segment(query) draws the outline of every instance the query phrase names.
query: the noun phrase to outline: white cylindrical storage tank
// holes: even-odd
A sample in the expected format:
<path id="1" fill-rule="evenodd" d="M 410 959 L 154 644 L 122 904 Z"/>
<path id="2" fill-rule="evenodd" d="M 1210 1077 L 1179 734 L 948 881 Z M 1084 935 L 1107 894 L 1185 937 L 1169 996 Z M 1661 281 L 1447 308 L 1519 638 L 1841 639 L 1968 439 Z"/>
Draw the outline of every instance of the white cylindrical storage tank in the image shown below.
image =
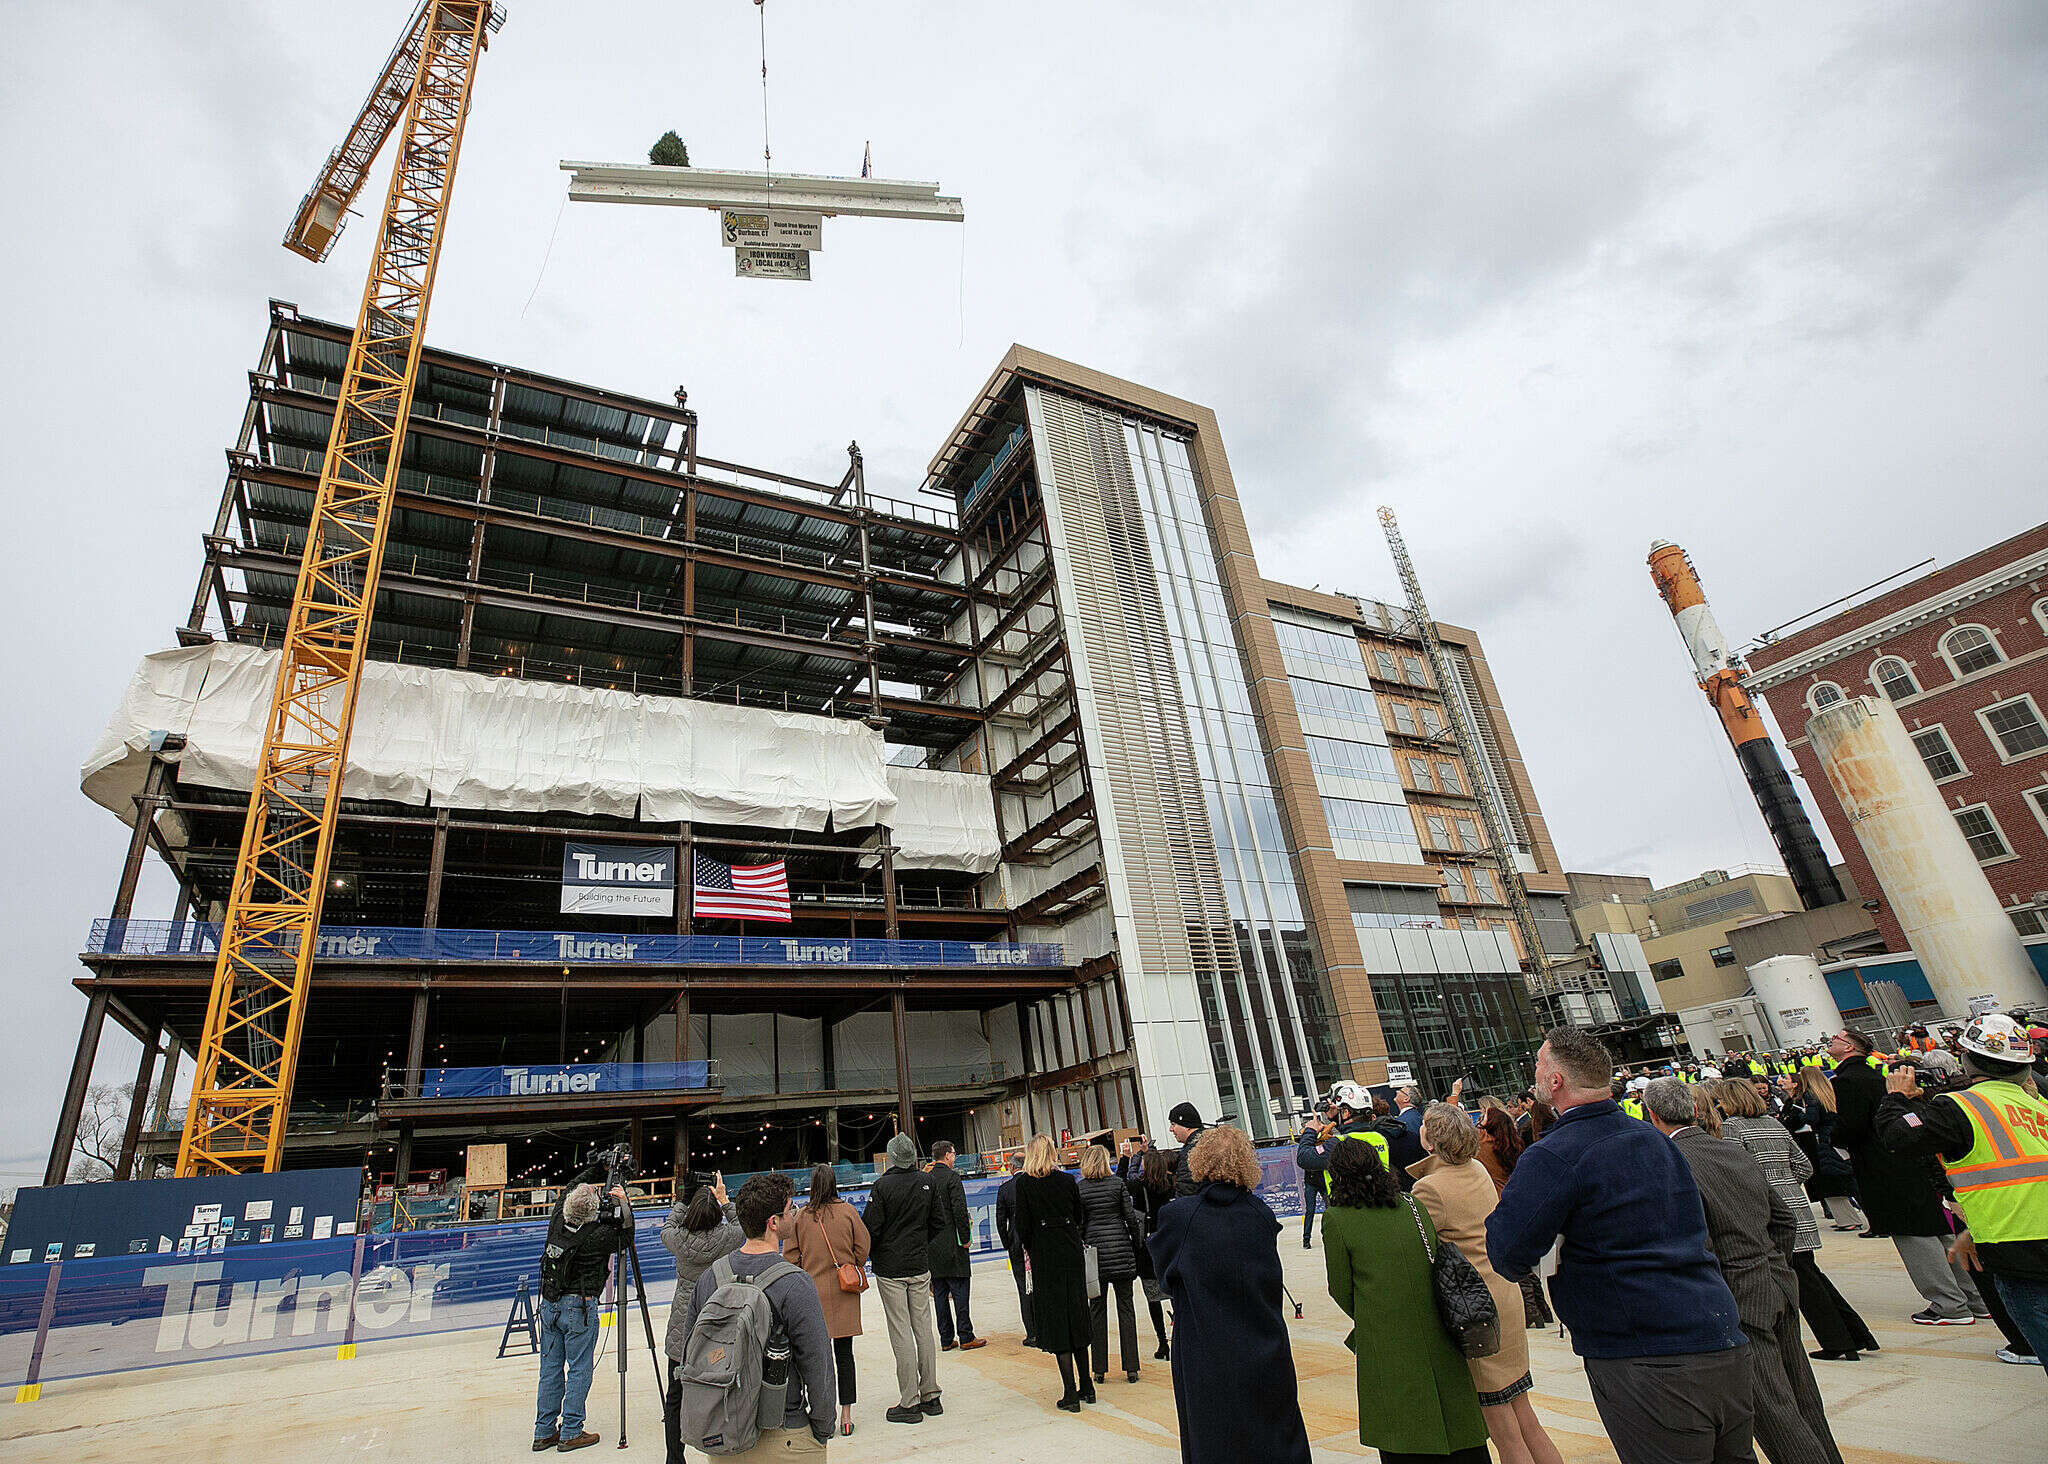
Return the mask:
<path id="1" fill-rule="evenodd" d="M 1862 695 L 1830 705 L 1807 722 L 1807 735 L 1945 1016 L 1961 1019 L 1990 1006 L 2038 1005 L 2048 997 L 2010 919 L 2003 910 L 1892 704 L 1888 700 Z"/>
<path id="2" fill-rule="evenodd" d="M 1746 968 L 1753 992 L 1763 1004 L 1776 1035 L 1779 1050 L 1824 1042 L 1843 1027 L 1841 1015 L 1817 960 L 1807 955 L 1782 955 L 1768 958 Z"/>

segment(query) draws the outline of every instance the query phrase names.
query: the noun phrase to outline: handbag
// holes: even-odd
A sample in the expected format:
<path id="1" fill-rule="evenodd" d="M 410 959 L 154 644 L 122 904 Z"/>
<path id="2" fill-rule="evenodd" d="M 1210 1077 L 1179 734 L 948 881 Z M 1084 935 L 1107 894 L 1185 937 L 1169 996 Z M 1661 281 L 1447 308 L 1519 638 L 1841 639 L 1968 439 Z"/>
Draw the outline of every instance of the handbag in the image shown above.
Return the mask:
<path id="1" fill-rule="evenodd" d="M 1493 1357 L 1501 1347 L 1499 1311 L 1483 1278 L 1455 1245 L 1438 1244 L 1432 1252 L 1428 1230 L 1423 1224 L 1420 1209 L 1411 1196 L 1404 1196 L 1418 1229 L 1431 1269 L 1432 1290 L 1440 1323 L 1466 1359 Z"/>
<path id="2" fill-rule="evenodd" d="M 869 1288 L 869 1279 L 863 1267 L 852 1263 L 838 1261 L 835 1247 L 821 1218 L 818 1223 L 827 1245 L 828 1255 L 835 1267 L 840 1292 L 850 1294 L 860 1294 Z"/>
<path id="3" fill-rule="evenodd" d="M 1086 1297 L 1092 1301 L 1102 1295 L 1102 1287 L 1100 1277 L 1098 1248 L 1092 1244 L 1084 1244 L 1083 1250 Z"/>

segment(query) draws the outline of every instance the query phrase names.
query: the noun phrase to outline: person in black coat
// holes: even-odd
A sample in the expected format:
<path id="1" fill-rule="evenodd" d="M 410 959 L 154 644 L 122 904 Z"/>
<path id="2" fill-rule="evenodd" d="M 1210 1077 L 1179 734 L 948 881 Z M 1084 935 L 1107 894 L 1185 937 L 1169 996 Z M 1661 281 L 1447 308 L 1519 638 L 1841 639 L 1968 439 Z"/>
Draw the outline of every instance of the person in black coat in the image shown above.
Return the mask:
<path id="1" fill-rule="evenodd" d="M 956 1146 L 944 1139 L 932 1145 L 932 1163 L 927 1172 L 933 1183 L 934 1204 L 942 1223 L 929 1242 L 928 1252 L 941 1351 L 972 1350 L 987 1345 L 975 1332 L 970 1311 L 972 1219 L 964 1197 L 964 1186 L 955 1169 Z"/>
<path id="2" fill-rule="evenodd" d="M 1083 1153 L 1079 1186 L 1085 1215 L 1084 1243 L 1096 1248 L 1099 1284 L 1097 1295 L 1091 1301 L 1093 1379 L 1098 1383 L 1105 1381 L 1108 1364 L 1108 1305 L 1113 1292 L 1118 1306 L 1120 1362 L 1129 1382 L 1136 1382 L 1139 1375 L 1137 1332 L 1132 1288 L 1138 1274 L 1136 1254 L 1140 1222 L 1128 1186 L 1112 1174 L 1107 1148 L 1092 1143 Z"/>
<path id="3" fill-rule="evenodd" d="M 1010 1175 L 998 1188 L 995 1209 L 995 1225 L 997 1238 L 1007 1253 L 1019 1299 L 1020 1315 L 1025 1334 L 1024 1346 L 1036 1346 L 1032 1324 L 1031 1300 L 1027 1284 L 1027 1265 L 1024 1249 L 1016 1228 L 1016 1178 L 1023 1168 L 1023 1155 L 1012 1155 L 1009 1163 Z"/>
<path id="4" fill-rule="evenodd" d="M 1281 1224 L 1255 1192 L 1261 1171 L 1249 1139 L 1237 1128 L 1209 1128 L 1189 1151 L 1189 1170 L 1198 1192 L 1168 1204 L 1149 1246 L 1161 1285 L 1173 1303 L 1175 1330 L 1171 1359 L 1182 1459 L 1188 1464 L 1310 1464 L 1310 1450 L 1298 1403 L 1296 1374 L 1282 1303 L 1282 1274 L 1277 1244 Z"/>
<path id="5" fill-rule="evenodd" d="M 1949 1260 L 1946 1245 L 1950 1230 L 1942 1202 L 1944 1182 L 1938 1167 L 1923 1155 L 1894 1154 L 1880 1142 L 1876 1126 L 1877 1109 L 1885 1096 L 1885 1073 L 1871 1060 L 1872 1044 L 1867 1034 L 1848 1028 L 1831 1040 L 1828 1050 L 1839 1062 L 1832 1081 L 1837 1104 L 1832 1140 L 1848 1151 L 1862 1206 L 1873 1235 L 1890 1238 L 1927 1307 L 1911 1319 L 1923 1325 L 1967 1325 L 1988 1312 L 1967 1273 Z"/>
<path id="6" fill-rule="evenodd" d="M 1082 1404 L 1097 1401 L 1086 1361 L 1091 1341 L 1092 1325 L 1085 1289 L 1083 1237 L 1085 1215 L 1075 1179 L 1056 1167 L 1052 1138 L 1039 1133 L 1026 1146 L 1024 1172 L 1016 1181 L 1016 1229 L 1028 1260 L 1035 1346 L 1056 1356 L 1065 1390 L 1056 1405 L 1064 1411 L 1078 1412 Z M 1082 1358 L 1078 1387 L 1075 1372 L 1076 1354 Z"/>
<path id="7" fill-rule="evenodd" d="M 1174 1106 L 1169 1112 L 1169 1128 L 1181 1146 L 1173 1159 L 1174 1193 L 1176 1197 L 1193 1195 L 1198 1183 L 1190 1176 L 1189 1157 L 1194 1143 L 1205 1127 L 1197 1109 L 1190 1103 L 1184 1101 Z"/>
<path id="8" fill-rule="evenodd" d="M 1142 1240 L 1146 1243 L 1157 1230 L 1160 1216 L 1167 1205 L 1174 1199 L 1172 1162 L 1165 1153 L 1147 1148 L 1127 1182 L 1135 1209 L 1140 1217 Z M 1144 1292 L 1158 1345 L 1154 1355 L 1155 1360 L 1165 1361 L 1171 1357 L 1162 1302 L 1163 1295 L 1148 1245 L 1142 1242 L 1137 1248 L 1138 1275 Z"/>

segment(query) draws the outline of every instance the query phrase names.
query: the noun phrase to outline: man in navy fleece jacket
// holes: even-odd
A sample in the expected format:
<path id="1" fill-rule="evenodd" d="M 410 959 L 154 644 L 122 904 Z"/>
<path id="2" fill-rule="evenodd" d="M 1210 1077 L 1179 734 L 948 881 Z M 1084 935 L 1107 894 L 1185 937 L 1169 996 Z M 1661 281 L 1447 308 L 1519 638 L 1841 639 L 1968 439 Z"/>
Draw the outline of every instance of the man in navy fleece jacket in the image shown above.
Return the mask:
<path id="1" fill-rule="evenodd" d="M 1723 1464 L 1752 1460 L 1753 1388 L 1737 1306 L 1708 1244 L 1703 1206 L 1688 1163 L 1664 1135 L 1622 1113 L 1609 1095 L 1613 1059 L 1601 1043 L 1581 1029 L 1561 1026 L 1548 1034 L 1536 1060 L 1536 1095 L 1559 1111 L 1559 1121 L 1520 1158 L 1487 1223 L 1488 1253 L 1495 1269 L 1510 1282 L 1530 1274 L 1559 1238 L 1563 1241 L 1551 1295 L 1587 1371 L 1596 1405 L 1622 1464 Z"/>

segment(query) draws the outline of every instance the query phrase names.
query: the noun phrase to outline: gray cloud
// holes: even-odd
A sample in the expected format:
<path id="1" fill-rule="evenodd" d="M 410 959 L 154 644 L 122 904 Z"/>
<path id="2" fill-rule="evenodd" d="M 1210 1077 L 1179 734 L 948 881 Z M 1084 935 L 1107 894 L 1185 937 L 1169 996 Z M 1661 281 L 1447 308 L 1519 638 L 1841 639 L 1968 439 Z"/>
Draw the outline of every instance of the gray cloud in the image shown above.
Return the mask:
<path id="1" fill-rule="evenodd" d="M 911 494 L 928 455 L 1012 339 L 1214 405 L 1268 575 L 1395 597 L 1372 506 L 1396 505 L 1438 614 L 1480 630 L 1566 861 L 1671 879 L 1771 852 L 1641 566 L 1649 538 L 1673 537 L 1693 550 L 1727 629 L 1739 638 L 1930 553 L 1954 557 L 2040 519 L 2048 313 L 2048 10 L 2031 0 L 1922 4 L 1584 6 L 1044 4 L 1020 27 L 981 7 L 769 6 L 778 165 L 851 172 L 870 138 L 881 172 L 941 179 L 969 204 L 965 231 L 833 220 L 811 287 L 735 283 L 704 218 L 681 211 L 561 207 L 560 157 L 632 157 L 674 125 L 703 165 L 752 166 L 761 146 L 754 9 L 618 0 L 595 35 L 585 6 L 517 5 L 480 82 L 430 335 L 440 345 L 658 398 L 686 382 L 713 454 L 800 473 L 831 474 L 858 436 L 874 483 Z M 351 319 L 369 243 L 360 220 L 322 268 L 284 254 L 275 241 L 409 10 L 407 0 L 326 6 L 10 5 L 10 85 L 0 95 L 12 185 L 1 202 L 20 289 L 0 370 L 0 466 L 17 553 L 0 656 L 10 831 L 0 850 L 12 954 L 0 1168 L 37 1167 L 81 1015 L 75 951 L 113 892 L 124 831 L 76 794 L 76 767 L 138 655 L 166 644 L 188 601 L 270 295 Z M 110 1032 L 98 1077 L 125 1081 L 137 1048 Z M 166 912 L 167 883 L 153 870 L 137 913 Z"/>

